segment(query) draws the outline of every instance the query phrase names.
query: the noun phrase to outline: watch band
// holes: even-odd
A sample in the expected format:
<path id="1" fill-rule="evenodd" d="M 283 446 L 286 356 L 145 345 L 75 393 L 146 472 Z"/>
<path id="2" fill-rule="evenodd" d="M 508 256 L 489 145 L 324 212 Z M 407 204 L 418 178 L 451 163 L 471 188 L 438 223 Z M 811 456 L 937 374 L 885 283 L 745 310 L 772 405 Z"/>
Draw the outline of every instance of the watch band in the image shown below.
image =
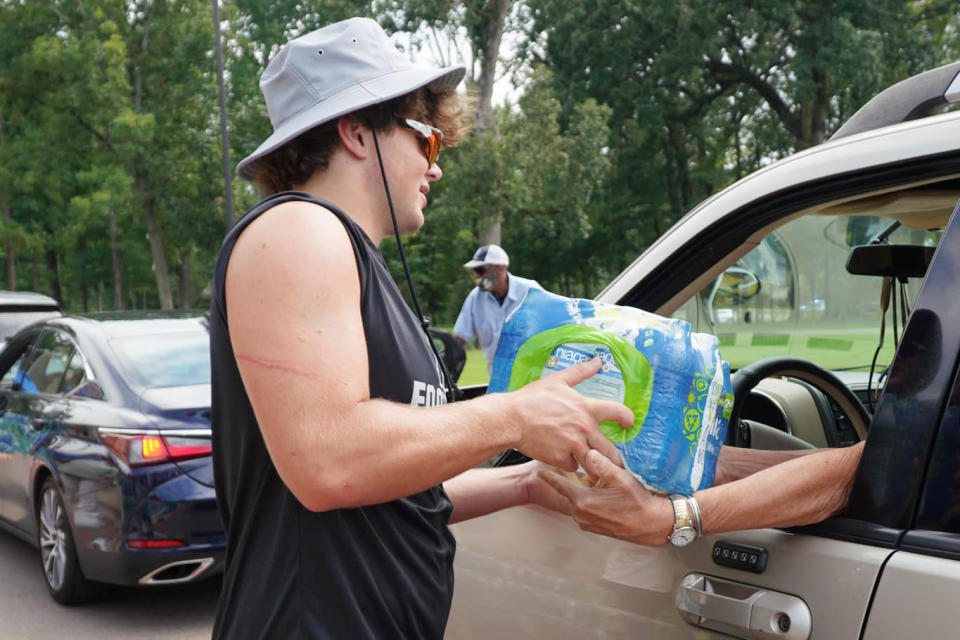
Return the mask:
<path id="1" fill-rule="evenodd" d="M 695 497 L 691 495 L 692 496 L 687 497 L 688 505 L 690 508 L 692 522 L 698 538 L 702 537 L 703 532 L 700 507 L 698 502 Z"/>
<path id="2" fill-rule="evenodd" d="M 670 495 L 674 513 L 674 526 L 667 538 L 669 542 L 675 546 L 683 547 L 700 537 L 701 533 L 699 506 L 694 498 L 681 495 Z"/>

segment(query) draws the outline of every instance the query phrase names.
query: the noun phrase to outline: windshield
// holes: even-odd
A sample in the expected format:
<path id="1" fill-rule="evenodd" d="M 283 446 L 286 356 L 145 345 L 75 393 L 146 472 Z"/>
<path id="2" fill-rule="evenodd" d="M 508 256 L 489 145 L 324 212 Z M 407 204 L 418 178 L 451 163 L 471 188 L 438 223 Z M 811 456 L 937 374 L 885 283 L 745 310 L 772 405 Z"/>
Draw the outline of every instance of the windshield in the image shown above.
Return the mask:
<path id="1" fill-rule="evenodd" d="M 722 356 L 735 369 L 767 356 L 790 356 L 805 359 L 831 370 L 868 370 L 876 354 L 876 367 L 881 371 L 893 358 L 895 342 L 892 310 L 887 312 L 882 348 L 880 344 L 882 277 L 853 275 L 845 269 L 851 246 L 865 244 L 891 226 L 891 219 L 869 216 L 836 216 L 808 215 L 790 222 L 764 238 L 760 244 L 674 314 L 691 322 L 697 330 L 717 334 Z M 899 227 L 888 236 L 889 244 L 908 244 L 935 247 L 942 232 Z M 911 307 L 919 291 L 922 278 L 911 278 L 903 285 L 907 305 Z M 897 329 L 902 332 L 904 317 L 898 312 Z M 901 298 L 896 299 L 900 311 Z"/>
<path id="2" fill-rule="evenodd" d="M 140 387 L 153 388 L 210 384 L 210 374 L 209 336 L 205 331 L 190 332 L 117 338 L 110 341 L 111 346 L 118 355 L 133 384 Z"/>

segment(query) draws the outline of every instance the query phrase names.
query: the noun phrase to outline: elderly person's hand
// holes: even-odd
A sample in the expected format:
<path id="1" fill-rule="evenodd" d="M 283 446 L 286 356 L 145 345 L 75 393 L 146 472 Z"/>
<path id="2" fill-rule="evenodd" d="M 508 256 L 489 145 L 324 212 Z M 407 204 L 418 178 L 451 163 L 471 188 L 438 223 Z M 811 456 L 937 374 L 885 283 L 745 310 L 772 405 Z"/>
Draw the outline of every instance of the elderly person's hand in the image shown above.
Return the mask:
<path id="1" fill-rule="evenodd" d="M 568 501 L 575 521 L 584 530 L 646 545 L 657 546 L 665 544 L 672 529 L 674 517 L 671 503 L 667 498 L 654 495 L 640 484 L 630 472 L 612 462 L 596 450 L 590 450 L 583 461 L 583 467 L 595 482 L 593 487 L 587 487 L 549 469 L 541 468 L 537 473 L 540 478 Z"/>

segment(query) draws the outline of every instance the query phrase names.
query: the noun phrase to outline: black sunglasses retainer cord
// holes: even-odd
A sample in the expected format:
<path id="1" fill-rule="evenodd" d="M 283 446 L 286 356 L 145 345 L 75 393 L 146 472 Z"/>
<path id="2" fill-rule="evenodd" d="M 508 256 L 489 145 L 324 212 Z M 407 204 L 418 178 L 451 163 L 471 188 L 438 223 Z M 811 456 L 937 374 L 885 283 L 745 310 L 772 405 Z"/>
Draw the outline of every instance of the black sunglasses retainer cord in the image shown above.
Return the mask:
<path id="1" fill-rule="evenodd" d="M 447 402 L 452 402 L 462 399 L 463 391 L 456 385 L 429 332 L 430 319 L 423 315 L 414 287 L 411 274 L 406 258 L 390 193 L 375 127 L 371 127 L 372 134 L 378 161 L 400 257 L 413 304 L 422 328 L 439 364 L 446 384 Z"/>

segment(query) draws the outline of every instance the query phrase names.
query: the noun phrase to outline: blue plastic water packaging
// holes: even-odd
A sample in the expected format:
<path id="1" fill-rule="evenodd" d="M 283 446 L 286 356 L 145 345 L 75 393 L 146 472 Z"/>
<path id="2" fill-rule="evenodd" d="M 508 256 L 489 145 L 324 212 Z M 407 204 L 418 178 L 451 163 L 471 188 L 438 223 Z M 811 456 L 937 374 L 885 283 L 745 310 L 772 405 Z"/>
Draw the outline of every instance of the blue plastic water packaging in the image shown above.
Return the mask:
<path id="1" fill-rule="evenodd" d="M 713 485 L 717 456 L 724 440 L 733 402 L 729 365 L 720 358 L 716 337 L 693 332 L 686 321 L 661 317 L 638 309 L 564 297 L 533 288 L 502 327 L 487 393 L 510 391 L 579 362 L 598 357 L 603 361 L 599 373 L 575 387 L 586 396 L 623 402 L 635 413 L 634 425 L 626 429 L 616 423 L 602 423 L 602 430 L 617 445 L 626 467 L 650 490 L 688 495 Z"/>

